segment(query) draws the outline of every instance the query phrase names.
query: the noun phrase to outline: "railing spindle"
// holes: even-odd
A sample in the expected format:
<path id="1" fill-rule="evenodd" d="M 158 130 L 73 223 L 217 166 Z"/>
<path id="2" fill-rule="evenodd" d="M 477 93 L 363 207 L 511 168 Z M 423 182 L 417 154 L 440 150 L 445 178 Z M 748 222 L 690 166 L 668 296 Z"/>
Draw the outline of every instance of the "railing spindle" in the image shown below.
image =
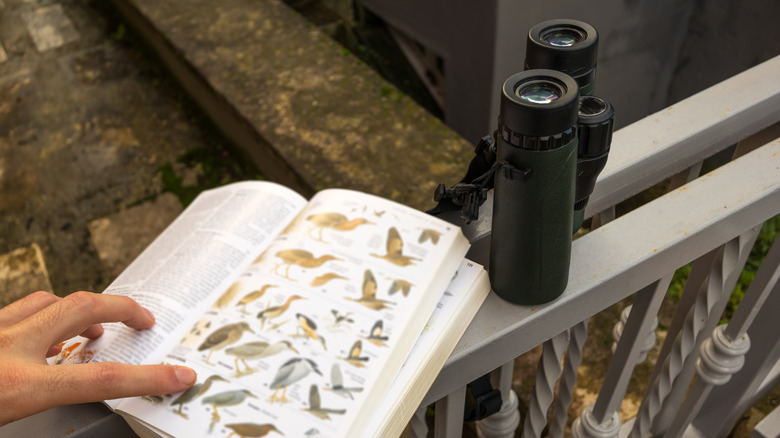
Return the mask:
<path id="1" fill-rule="evenodd" d="M 523 438 L 540 437 L 547 424 L 547 410 L 553 401 L 555 384 L 561 373 L 561 363 L 564 352 L 569 342 L 569 331 L 567 330 L 546 341 L 543 345 L 543 350 L 538 364 L 535 385 L 531 398 L 528 412 L 524 421 Z"/>

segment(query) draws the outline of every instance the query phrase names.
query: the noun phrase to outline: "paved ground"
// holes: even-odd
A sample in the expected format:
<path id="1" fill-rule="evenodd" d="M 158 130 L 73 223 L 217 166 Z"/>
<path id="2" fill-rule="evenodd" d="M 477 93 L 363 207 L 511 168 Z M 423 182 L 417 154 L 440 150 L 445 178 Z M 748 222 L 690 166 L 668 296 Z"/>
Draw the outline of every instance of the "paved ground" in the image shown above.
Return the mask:
<path id="1" fill-rule="evenodd" d="M 28 254 L 28 263 L 4 264 L 0 272 L 6 272 L 0 305 L 45 284 L 44 265 L 53 291 L 62 295 L 79 289 L 102 290 L 121 267 L 180 211 L 181 205 L 175 196 L 157 197 L 167 188 L 186 195 L 186 187 L 229 181 L 236 172 L 222 172 L 214 182 L 197 167 L 191 169 L 180 160 L 195 162 L 194 156 L 211 163 L 210 170 L 217 174 L 222 167 L 239 170 L 244 178 L 253 172 L 226 150 L 222 138 L 203 121 L 186 98 L 149 56 L 127 43 L 127 31 L 97 2 L 82 0 L 0 0 L 0 194 L 0 254 L 8 254 L 3 260 L 18 260 L 10 255 Z M 31 272 L 44 283 L 10 283 L 23 272 Z M 133 242 L 132 249 L 121 242 Z"/>

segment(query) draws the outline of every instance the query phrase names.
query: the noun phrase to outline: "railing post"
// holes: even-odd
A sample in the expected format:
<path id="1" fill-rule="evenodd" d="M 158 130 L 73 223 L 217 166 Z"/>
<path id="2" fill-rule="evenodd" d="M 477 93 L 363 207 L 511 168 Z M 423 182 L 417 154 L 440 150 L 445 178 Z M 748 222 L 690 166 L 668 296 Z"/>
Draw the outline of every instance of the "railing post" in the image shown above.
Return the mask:
<path id="1" fill-rule="evenodd" d="M 564 352 L 569 342 L 569 331 L 565 330 L 544 343 L 541 357 L 538 364 L 535 384 L 528 411 L 524 423 L 522 438 L 540 437 L 547 424 L 547 411 L 554 399 L 554 388 L 557 380 L 561 373 L 561 363 Z"/>
<path id="2" fill-rule="evenodd" d="M 438 400 L 435 404 L 435 413 L 434 434 L 435 438 L 457 438 L 462 436 L 464 410 L 466 390 L 466 385 Z"/>
<path id="3" fill-rule="evenodd" d="M 631 438 L 642 438 L 653 430 L 653 433 L 660 433 L 668 427 L 670 421 L 662 416 L 673 414 L 683 397 L 693 374 L 693 361 L 696 357 L 696 350 L 703 340 L 701 335 L 702 331 L 711 332 L 722 313 L 758 233 L 758 228 L 753 228 L 711 252 L 708 256 L 715 257 L 708 274 L 700 284 L 686 285 L 685 293 L 695 293 L 696 297 L 695 305 L 687 314 L 681 332 L 673 341 L 667 336 L 667 342 L 673 342 L 669 355 L 664 362 L 657 362 L 656 369 L 660 369 L 658 380 L 650 382 L 630 435 Z"/>
<path id="4" fill-rule="evenodd" d="M 512 389 L 512 380 L 514 369 L 514 361 L 510 361 L 497 369 L 493 371 L 493 379 L 501 393 L 502 401 L 502 405 L 500 411 L 476 423 L 478 436 L 481 438 L 513 438 L 520 423 L 520 415 L 518 409 L 519 402 L 517 395 Z"/>
<path id="5" fill-rule="evenodd" d="M 549 438 L 563 438 L 568 416 L 568 410 L 572 400 L 573 392 L 577 377 L 577 370 L 582 360 L 582 355 L 584 346 L 588 333 L 588 324 L 589 320 L 585 320 L 570 329 L 570 340 L 566 355 L 564 359 L 564 364 L 554 409 L 554 415 L 553 420 L 550 425 Z"/>
<path id="6" fill-rule="evenodd" d="M 780 268 L 780 244 L 775 241 L 736 311 L 728 324 L 719 326 L 714 331 L 712 337 L 703 342 L 700 349 L 700 356 L 696 364 L 699 379 L 689 393 L 682 408 L 664 437 L 677 438 L 682 435 L 698 413 L 714 387 L 728 382 L 734 374 L 742 368 L 746 354 L 750 347 L 750 339 L 747 332 L 761 308 L 771 294 L 780 292 Z"/>

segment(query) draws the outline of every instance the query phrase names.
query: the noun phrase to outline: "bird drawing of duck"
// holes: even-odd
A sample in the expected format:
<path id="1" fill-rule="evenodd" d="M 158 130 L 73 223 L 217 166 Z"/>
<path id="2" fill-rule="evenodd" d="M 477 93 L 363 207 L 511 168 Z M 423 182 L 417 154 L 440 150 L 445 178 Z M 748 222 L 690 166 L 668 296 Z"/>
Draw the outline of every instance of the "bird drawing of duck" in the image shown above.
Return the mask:
<path id="1" fill-rule="evenodd" d="M 238 323 L 228 324 L 212 332 L 201 344 L 198 348 L 198 351 L 208 350 L 208 354 L 205 360 L 206 363 L 213 365 L 210 361 L 211 356 L 214 351 L 228 347 L 238 341 L 242 336 L 244 332 L 254 333 L 247 322 L 240 322 Z"/>
<path id="2" fill-rule="evenodd" d="M 178 405 L 178 409 L 173 412 L 186 419 L 188 419 L 188 415 L 182 412 L 183 406 L 204 395 L 210 388 L 215 381 L 228 381 L 219 375 L 211 375 L 204 382 L 197 383 L 182 393 L 175 399 L 171 402 L 171 406 Z"/>
<path id="3" fill-rule="evenodd" d="M 373 274 L 369 268 L 364 271 L 364 278 L 361 289 L 361 297 L 357 299 L 349 297 L 344 297 L 348 300 L 356 302 L 370 309 L 378 311 L 389 307 L 387 306 L 396 304 L 386 300 L 376 298 L 377 286 L 377 282 Z"/>
<path id="4" fill-rule="evenodd" d="M 340 213 L 332 212 L 326 212 L 309 215 L 306 220 L 312 223 L 313 227 L 309 232 L 309 236 L 313 237 L 310 231 L 319 230 L 318 236 L 316 239 L 324 242 L 322 234 L 324 229 L 329 229 L 342 232 L 354 230 L 356 228 L 361 225 L 373 225 L 374 223 L 362 218 L 358 218 L 349 220 L 348 217 Z"/>
<path id="5" fill-rule="evenodd" d="M 269 398 L 270 403 L 279 402 L 281 405 L 290 401 L 286 397 L 287 387 L 301 380 L 313 372 L 317 374 L 322 375 L 316 363 L 310 359 L 301 357 L 295 357 L 284 363 L 277 371 L 275 376 L 269 385 L 269 388 L 275 391 Z M 281 396 L 278 395 L 279 390 L 283 390 Z"/>
<path id="6" fill-rule="evenodd" d="M 413 265 L 422 259 L 403 255 L 403 248 L 404 244 L 401 235 L 395 227 L 391 227 L 388 231 L 386 242 L 386 255 L 370 254 L 370 255 L 387 261 L 401 267 Z"/>
<path id="7" fill-rule="evenodd" d="M 296 295 L 291 295 L 281 306 L 272 306 L 265 309 L 257 313 L 257 318 L 261 320 L 261 331 L 265 324 L 265 322 L 271 319 L 277 318 L 283 315 L 287 310 L 290 306 L 293 301 L 305 299 L 306 298 Z"/>
<path id="8" fill-rule="evenodd" d="M 323 420 L 330 420 L 330 415 L 343 415 L 346 411 L 346 409 L 331 409 L 322 407 L 320 395 L 316 385 L 312 384 L 310 387 L 309 396 L 309 408 L 301 409 Z"/>
<path id="9" fill-rule="evenodd" d="M 275 267 L 274 272 L 275 274 L 279 275 L 278 269 L 283 265 L 285 266 L 284 278 L 292 280 L 289 274 L 290 268 L 293 266 L 298 266 L 305 269 L 313 268 L 317 268 L 329 261 L 342 261 L 342 259 L 330 254 L 326 254 L 316 257 L 309 251 L 301 249 L 288 249 L 276 252 L 275 256 L 282 261 Z"/>

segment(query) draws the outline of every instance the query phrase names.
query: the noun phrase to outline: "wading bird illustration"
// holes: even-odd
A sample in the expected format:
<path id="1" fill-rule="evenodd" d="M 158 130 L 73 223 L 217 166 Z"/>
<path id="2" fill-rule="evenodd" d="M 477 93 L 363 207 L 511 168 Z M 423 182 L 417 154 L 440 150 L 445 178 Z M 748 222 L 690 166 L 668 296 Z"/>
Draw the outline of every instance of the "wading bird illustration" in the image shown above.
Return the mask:
<path id="1" fill-rule="evenodd" d="M 227 380 L 218 375 L 211 375 L 204 381 L 200 383 L 197 383 L 179 395 L 176 399 L 171 402 L 171 406 L 178 405 L 178 409 L 173 412 L 181 416 L 186 419 L 188 418 L 187 414 L 182 412 L 183 405 L 188 403 L 205 394 L 210 388 L 214 381 L 227 381 Z"/>
<path id="2" fill-rule="evenodd" d="M 403 255 L 403 241 L 398 231 L 395 227 L 391 227 L 388 231 L 386 242 L 386 255 L 370 254 L 372 256 L 383 259 L 398 266 L 404 267 L 410 265 L 414 265 L 416 261 L 420 261 L 422 259 Z"/>
<path id="3" fill-rule="evenodd" d="M 346 409 L 330 409 L 322 407 L 319 392 L 316 385 L 312 384 L 310 387 L 309 396 L 309 407 L 301 410 L 308 412 L 317 417 L 324 420 L 330 420 L 330 415 L 343 415 L 346 411 Z"/>
<path id="4" fill-rule="evenodd" d="M 377 346 L 386 346 L 385 340 L 386 342 L 389 336 L 383 335 L 383 321 L 380 319 L 375 322 L 369 334 L 365 339 Z"/>
<path id="5" fill-rule="evenodd" d="M 212 406 L 213 410 L 212 419 L 209 427 L 209 431 L 213 430 L 213 426 L 221 419 L 217 408 L 241 404 L 247 397 L 258 398 L 248 390 L 242 389 L 240 390 L 233 390 L 221 392 L 204 398 L 202 400 L 202 404 L 207 404 Z"/>
<path id="6" fill-rule="evenodd" d="M 269 307 L 261 311 L 257 314 L 257 318 L 261 320 L 261 329 L 263 329 L 266 321 L 272 319 L 277 318 L 285 313 L 290 306 L 292 302 L 296 300 L 305 299 L 305 298 L 297 295 L 293 295 L 287 298 L 287 299 L 282 305 Z"/>
<path id="7" fill-rule="evenodd" d="M 322 275 L 316 277 L 310 282 L 310 286 L 315 287 L 324 285 L 333 280 L 342 279 L 346 280 L 348 278 L 333 272 L 329 272 Z"/>
<path id="8" fill-rule="evenodd" d="M 307 376 L 312 372 L 322 375 L 316 363 L 308 358 L 297 357 L 289 360 L 282 365 L 278 370 L 268 388 L 275 390 L 269 399 L 270 403 L 278 402 L 281 404 L 289 402 L 286 396 L 287 387 L 292 384 L 297 382 Z M 280 388 L 282 391 L 282 396 L 277 395 Z"/>
<path id="9" fill-rule="evenodd" d="M 262 341 L 254 341 L 226 349 L 224 353 L 235 357 L 234 363 L 235 363 L 236 376 L 239 377 L 243 375 L 254 373 L 257 369 L 250 366 L 246 361 L 248 359 L 256 359 L 268 349 L 269 343 Z M 243 363 L 246 369 L 245 371 L 241 371 L 239 364 L 239 360 Z"/>
<path id="10" fill-rule="evenodd" d="M 338 363 L 334 363 L 331 369 L 331 388 L 323 387 L 323 389 L 331 391 L 337 395 L 345 398 L 354 399 L 352 393 L 363 392 L 363 387 L 345 387 L 343 384 L 343 378 L 341 369 Z"/>
<path id="11" fill-rule="evenodd" d="M 309 231 L 309 236 L 311 236 L 311 232 L 318 229 L 319 231 L 317 240 L 324 241 L 323 238 L 322 233 L 325 228 L 340 231 L 350 231 L 364 224 L 371 225 L 374 223 L 362 218 L 358 218 L 350 220 L 344 214 L 333 212 L 328 212 L 326 213 L 319 213 L 310 215 L 305 219 L 313 224 L 313 228 Z"/>
<path id="12" fill-rule="evenodd" d="M 390 286 L 388 290 L 388 295 L 393 295 L 399 291 L 402 292 L 403 296 L 406 297 L 409 295 L 411 288 L 414 285 L 408 281 L 401 279 L 391 279 L 392 281 Z"/>
<path id="13" fill-rule="evenodd" d="M 435 230 L 431 229 L 423 229 L 418 239 L 418 243 L 422 244 L 430 240 L 434 245 L 438 244 L 439 239 L 441 235 L 441 233 Z"/>
<path id="14" fill-rule="evenodd" d="M 288 249 L 279 251 L 274 255 L 281 260 L 281 263 L 276 266 L 274 270 L 275 274 L 279 275 L 278 270 L 279 266 L 286 265 L 285 272 L 283 276 L 285 278 L 290 279 L 289 274 L 290 267 L 294 265 L 304 268 L 317 268 L 329 261 L 342 261 L 334 255 L 326 254 L 315 258 L 311 252 L 301 249 Z"/>
<path id="15" fill-rule="evenodd" d="M 208 354 L 205 360 L 206 363 L 213 365 L 210 361 L 210 358 L 214 351 L 222 349 L 231 345 L 238 341 L 240 339 L 244 332 L 254 333 L 246 322 L 240 322 L 224 326 L 211 333 L 198 348 L 198 351 L 208 350 Z"/>
<path id="16" fill-rule="evenodd" d="M 357 340 L 353 345 L 350 350 L 348 356 L 343 358 L 342 359 L 354 366 L 359 367 L 365 367 L 364 363 L 370 359 L 366 356 L 361 356 L 362 352 L 362 340 Z"/>
<path id="17" fill-rule="evenodd" d="M 264 296 L 266 292 L 269 288 L 273 288 L 278 287 L 277 285 L 267 284 L 262 286 L 260 290 L 255 290 L 247 294 L 238 301 L 236 305 L 242 313 L 247 314 L 249 313 L 246 310 L 246 306 Z"/>
<path id="18" fill-rule="evenodd" d="M 298 334 L 296 329 L 296 334 L 290 336 L 301 336 L 309 338 L 318 341 L 322 344 L 324 350 L 327 351 L 326 343 L 324 338 L 316 333 L 317 327 L 316 323 L 310 318 L 305 315 L 299 313 L 295 315 L 299 325 L 298 328 L 303 331 L 302 335 Z"/>
<path id="19" fill-rule="evenodd" d="M 396 304 L 386 300 L 376 298 L 377 284 L 376 280 L 372 272 L 367 268 L 364 273 L 364 278 L 361 290 L 361 298 L 357 299 L 346 297 L 347 300 L 353 301 L 359 303 L 368 308 L 374 310 L 381 310 L 389 307 L 387 306 Z"/>
<path id="20" fill-rule="evenodd" d="M 250 423 L 231 423 L 224 426 L 232 431 L 227 438 L 232 438 L 235 434 L 241 438 L 257 438 L 264 437 L 271 432 L 275 432 L 283 436 L 285 435 L 272 424 L 268 423 L 264 424 Z"/>
<path id="21" fill-rule="evenodd" d="M 221 309 L 228 305 L 235 297 L 242 288 L 242 283 L 240 280 L 233 283 L 218 299 L 213 306 L 216 308 Z"/>

